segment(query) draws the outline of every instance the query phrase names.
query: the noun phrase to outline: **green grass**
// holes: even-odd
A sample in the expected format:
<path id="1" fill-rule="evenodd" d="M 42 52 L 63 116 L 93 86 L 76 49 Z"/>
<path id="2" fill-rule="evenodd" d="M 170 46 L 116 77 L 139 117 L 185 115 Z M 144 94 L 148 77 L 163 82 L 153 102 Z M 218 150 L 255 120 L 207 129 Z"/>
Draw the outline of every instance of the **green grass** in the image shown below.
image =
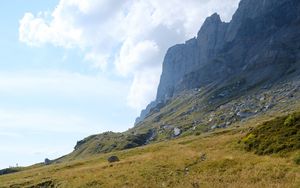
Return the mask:
<path id="1" fill-rule="evenodd" d="M 262 155 L 277 153 L 283 154 L 287 152 L 294 151 L 300 149 L 300 113 L 295 113 L 287 116 L 279 117 L 267 122 L 266 122 L 250 131 L 241 141 L 247 151 L 253 151 L 257 154 Z"/>
<path id="2" fill-rule="evenodd" d="M 295 154 L 294 161 L 296 164 L 300 165 L 300 150 L 299 152 Z"/>
<path id="3" fill-rule="evenodd" d="M 240 128 L 232 128 L 209 133 L 202 134 L 199 136 L 189 136 L 136 148 L 104 154 L 97 154 L 93 156 L 82 159 L 45 166 L 38 166 L 27 169 L 17 173 L 0 176 L 0 188 L 15 187 L 70 187 L 74 188 L 79 187 L 85 188 L 92 187 L 147 187 L 151 188 L 162 187 L 188 187 L 214 187 L 218 188 L 229 187 L 253 188 L 270 187 L 276 187 L 295 188 L 300 186 L 299 178 L 300 172 L 300 168 L 294 161 L 296 156 L 298 156 L 300 150 L 290 151 L 290 155 L 284 157 L 267 155 L 263 156 L 257 155 L 252 152 L 247 152 L 240 148 L 236 143 L 246 136 L 246 132 L 254 121 L 250 121 Z M 113 154 L 119 157 L 120 161 L 112 164 L 107 162 L 107 158 Z M 205 154 L 204 161 L 200 158 Z"/>
<path id="4" fill-rule="evenodd" d="M 82 187 L 125 187 L 147 187 L 151 188 L 162 187 L 184 187 L 188 188 L 207 187 L 254 188 L 273 187 L 296 188 L 300 187 L 300 170 L 299 165 L 300 161 L 299 138 L 299 113 L 287 114 L 300 109 L 299 96 L 295 95 L 293 99 L 281 98 L 282 94 L 276 96 L 273 94 L 285 87 L 279 87 L 262 94 L 269 100 L 275 98 L 277 103 L 275 107 L 267 112 L 263 112 L 251 118 L 240 121 L 236 117 L 233 107 L 246 101 L 249 96 L 256 98 L 257 92 L 247 92 L 247 96 L 241 96 L 230 101 L 220 98 L 211 104 L 207 97 L 215 90 L 208 87 L 196 94 L 187 92 L 171 101 L 157 113 L 153 113 L 138 126 L 121 133 L 109 132 L 88 137 L 77 143 L 75 151 L 57 160 L 53 164 L 46 166 L 41 164 L 24 168 L 16 173 L 0 176 L 0 188 L 15 187 Z M 179 137 L 173 138 L 173 129 L 163 129 L 164 125 L 169 125 L 180 128 L 183 132 Z M 158 136 L 148 145 L 144 145 L 145 140 L 153 128 Z M 211 130 L 210 126 L 222 124 L 231 121 L 231 127 L 224 129 Z M 121 161 L 111 164 L 107 162 L 107 158 L 112 155 L 116 155 Z M 192 108 L 196 106 L 199 110 L 187 113 Z M 264 106 L 265 101 L 261 103 L 257 98 L 257 105 Z M 201 156 L 206 156 L 203 161 Z M 225 115 L 225 118 L 219 118 Z"/>
<path id="5" fill-rule="evenodd" d="M 272 103 L 272 109 L 268 109 L 267 113 L 276 116 L 285 114 L 299 108 L 299 104 L 300 94 L 294 93 L 294 98 L 288 98 L 287 93 L 294 88 L 289 88 L 287 84 L 279 84 L 267 90 L 261 90 L 258 85 L 257 88 L 245 93 L 238 93 L 240 87 L 236 86 L 238 80 L 233 80 L 231 85 L 218 88 L 213 85 L 201 88 L 200 93 L 193 90 L 184 92 L 170 100 L 160 111 L 151 114 L 142 122 L 137 126 L 130 129 L 122 133 L 117 133 L 109 132 L 91 136 L 79 142 L 78 143 L 74 152 L 59 159 L 60 162 L 83 158 L 97 154 L 105 153 L 142 146 L 149 137 L 148 131 L 151 130 L 155 132 L 155 137 L 149 143 L 154 143 L 174 139 L 174 134 L 173 127 L 181 128 L 182 134 L 178 137 L 183 137 L 193 135 L 200 135 L 210 131 L 212 126 L 231 125 L 244 119 L 240 118 L 237 114 L 237 107 L 241 107 L 240 111 L 251 111 L 255 116 L 249 117 L 256 119 L 256 116 L 260 116 L 267 112 L 263 108 L 270 103 Z M 212 96 L 217 96 L 225 91 L 233 91 L 240 94 L 234 94 L 235 97 L 217 97 L 212 100 Z M 163 128 L 166 124 L 172 128 Z M 266 99 L 260 102 L 262 96 Z M 295 120 L 291 119 L 285 123 L 291 122 Z M 251 106 L 243 109 L 242 106 Z M 244 105 L 251 102 L 251 105 Z"/>
<path id="6" fill-rule="evenodd" d="M 95 135 L 90 136 L 80 141 L 78 141 L 73 152 L 59 159 L 54 161 L 55 162 L 60 162 L 68 160 L 72 160 L 82 158 L 93 155 L 101 153 L 107 153 L 109 152 L 121 150 L 128 149 L 144 145 L 148 138 L 150 134 L 150 133 L 149 129 L 148 131 L 140 131 L 136 134 L 133 132 L 129 131 L 122 133 L 106 132 L 101 134 Z"/>

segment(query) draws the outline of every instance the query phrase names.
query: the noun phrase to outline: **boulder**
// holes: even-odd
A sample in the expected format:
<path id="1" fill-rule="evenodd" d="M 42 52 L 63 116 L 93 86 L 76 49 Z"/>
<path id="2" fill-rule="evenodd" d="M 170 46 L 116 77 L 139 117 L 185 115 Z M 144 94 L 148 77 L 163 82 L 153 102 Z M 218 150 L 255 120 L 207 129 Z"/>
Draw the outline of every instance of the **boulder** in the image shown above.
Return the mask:
<path id="1" fill-rule="evenodd" d="M 181 130 L 179 128 L 175 127 L 173 131 L 174 131 L 174 135 L 175 137 L 180 135 L 181 134 Z"/>
<path id="2" fill-rule="evenodd" d="M 112 163 L 120 161 L 118 157 L 116 156 L 111 156 L 106 160 L 110 163 Z"/>
<path id="3" fill-rule="evenodd" d="M 50 165 L 51 164 L 51 160 L 47 158 L 44 160 L 44 165 Z"/>
<path id="4" fill-rule="evenodd" d="M 246 111 L 241 111 L 237 113 L 238 114 L 236 115 L 242 119 L 244 119 L 250 117 L 254 115 L 254 113 Z"/>
<path id="5" fill-rule="evenodd" d="M 201 161 L 205 161 L 207 158 L 207 156 L 205 152 L 204 154 L 202 154 L 200 155 L 200 159 Z"/>

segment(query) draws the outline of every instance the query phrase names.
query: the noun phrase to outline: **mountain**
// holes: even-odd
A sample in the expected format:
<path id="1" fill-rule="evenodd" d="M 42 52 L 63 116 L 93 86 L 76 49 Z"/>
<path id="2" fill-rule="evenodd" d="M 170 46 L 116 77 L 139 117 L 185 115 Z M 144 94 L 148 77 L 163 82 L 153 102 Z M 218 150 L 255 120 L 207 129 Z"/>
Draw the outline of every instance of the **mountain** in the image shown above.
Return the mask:
<path id="1" fill-rule="evenodd" d="M 299 32 L 300 26 L 300 1 L 296 0 L 242 0 L 239 5 L 238 9 L 229 23 L 222 22 L 218 14 L 214 14 L 205 20 L 196 38 L 190 39 L 186 43 L 173 46 L 168 50 L 163 63 L 163 69 L 157 93 L 156 100 L 148 105 L 146 109 L 142 111 L 141 115 L 136 121 L 136 125 L 140 122 L 144 120 L 151 111 L 160 109 L 166 102 L 184 91 L 196 88 L 205 87 L 212 84 L 220 85 L 229 85 L 234 83 L 243 83 L 236 89 L 243 90 L 247 90 L 260 84 L 271 84 L 279 80 L 283 80 L 289 77 L 299 74 L 300 58 L 300 36 Z"/>
<path id="2" fill-rule="evenodd" d="M 39 164 L 30 167 L 6 169 L 0 172 L 0 188 L 12 188 L 16 187 L 37 188 L 47 187 L 52 188 L 97 188 L 102 187 L 106 188 L 119 187 L 161 187 L 180 188 L 185 187 L 190 188 L 209 187 L 220 188 L 233 187 L 254 188 L 285 187 L 298 188 L 300 184 L 299 176 L 300 172 L 300 152 L 296 150 L 300 134 L 300 112 L 274 118 L 266 116 L 257 118 L 245 123 L 240 122 L 229 129 L 222 129 L 208 134 L 189 136 L 127 150 L 89 156 L 83 159 L 77 159 L 70 162 L 66 161 L 51 165 Z M 119 162 L 110 163 L 106 160 L 112 156 L 118 156 Z M 12 173 L 13 170 L 19 172 L 2 176 L 1 173 Z M 262 121 L 266 122 L 257 126 L 255 124 Z"/>
<path id="3" fill-rule="evenodd" d="M 299 177 L 300 173 L 300 18 L 300 0 L 242 0 L 230 23 L 223 23 L 217 13 L 206 19 L 196 37 L 185 42 L 171 47 L 164 58 L 163 69 L 155 101 L 151 102 L 137 119 L 134 127 L 122 133 L 107 132 L 90 136 L 77 142 L 73 152 L 54 160 L 48 160 L 30 167 L 0 169 L 0 188 L 13 187 L 258 187 L 300 187 Z M 108 163 L 107 158 L 119 159 L 114 163 Z"/>
<path id="4" fill-rule="evenodd" d="M 90 136 L 78 142 L 72 153 L 57 160 L 56 162 L 81 158 L 92 155 L 131 148 L 193 134 L 203 134 L 219 128 L 226 128 L 242 121 L 247 121 L 252 118 L 257 118 L 268 113 L 285 114 L 286 112 L 297 110 L 297 105 L 300 98 L 300 0 L 242 0 L 230 23 L 223 23 L 218 14 L 214 14 L 206 19 L 196 37 L 184 43 L 173 46 L 166 53 L 163 64 L 163 69 L 157 93 L 156 100 L 150 103 L 137 119 L 134 127 L 122 133 L 109 132 Z"/>
<path id="5" fill-rule="evenodd" d="M 134 127 L 122 133 L 115 133 L 109 132 L 91 136 L 77 143 L 74 152 L 58 160 L 71 160 L 89 155 L 127 149 L 190 134 L 201 134 L 217 128 L 226 128 L 240 121 L 244 121 L 250 118 L 256 118 L 270 111 L 280 112 L 288 106 L 292 107 L 299 102 L 300 80 L 300 0 L 242 0 L 230 23 L 223 23 L 218 14 L 214 14 L 206 19 L 196 37 L 185 42 L 171 47 L 167 52 L 164 59 L 162 73 L 157 92 L 156 100 L 150 103 L 137 119 Z"/>

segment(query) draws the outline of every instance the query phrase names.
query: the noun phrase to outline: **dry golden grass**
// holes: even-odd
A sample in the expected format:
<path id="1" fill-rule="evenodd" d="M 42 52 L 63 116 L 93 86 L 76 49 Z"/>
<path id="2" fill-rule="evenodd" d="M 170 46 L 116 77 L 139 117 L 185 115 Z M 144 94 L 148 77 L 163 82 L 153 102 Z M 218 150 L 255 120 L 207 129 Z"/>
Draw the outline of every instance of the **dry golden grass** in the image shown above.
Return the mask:
<path id="1" fill-rule="evenodd" d="M 239 139 L 246 134 L 248 128 L 238 129 L 234 129 L 198 136 L 190 136 L 174 140 L 163 142 L 129 150 L 98 155 L 87 159 L 47 166 L 38 167 L 14 174 L 0 176 L 0 187 L 99 187 L 139 187 L 137 188 L 146 187 L 152 188 L 159 187 L 211 187 L 250 188 L 275 187 L 292 188 L 296 188 L 300 187 L 300 167 L 293 162 L 293 158 L 299 150 L 284 157 L 274 156 L 260 156 L 244 151 L 238 143 Z M 118 156 L 121 161 L 116 163 L 110 164 L 105 160 L 111 154 Z M 206 154 L 206 158 L 203 162 L 200 158 L 201 154 Z"/>

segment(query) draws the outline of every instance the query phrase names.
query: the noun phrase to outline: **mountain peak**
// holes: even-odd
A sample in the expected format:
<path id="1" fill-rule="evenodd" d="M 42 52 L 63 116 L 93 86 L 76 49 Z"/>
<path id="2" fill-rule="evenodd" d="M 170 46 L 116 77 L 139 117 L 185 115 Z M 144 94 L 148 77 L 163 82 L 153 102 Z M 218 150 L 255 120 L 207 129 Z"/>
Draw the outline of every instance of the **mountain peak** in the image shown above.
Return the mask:
<path id="1" fill-rule="evenodd" d="M 221 22 L 221 19 L 219 14 L 217 13 L 212 14 L 211 16 L 207 17 L 204 23 L 205 24 L 207 22 L 216 23 L 217 22 Z"/>
<path id="2" fill-rule="evenodd" d="M 198 36 L 202 34 L 203 33 L 207 33 L 207 31 L 213 30 L 217 28 L 222 22 L 219 15 L 216 13 L 215 13 L 209 17 L 207 17 L 198 33 L 197 38 L 202 38 Z"/>
<path id="3" fill-rule="evenodd" d="M 221 21 L 220 16 L 216 13 L 214 13 L 214 14 L 207 18 L 206 19 L 197 35 L 197 37 L 200 47 L 201 45 L 203 50 L 205 48 L 208 50 L 214 48 L 216 48 L 216 46 L 220 46 L 223 42 L 222 38 L 224 38 L 224 35 L 226 31 L 227 24 Z M 203 56 L 204 56 L 204 54 L 200 55 Z"/>
<path id="4" fill-rule="evenodd" d="M 148 108 L 149 113 L 159 101 L 165 102 L 184 91 L 196 88 L 204 87 L 218 83 L 218 88 L 231 83 L 233 79 L 238 83 L 244 83 L 243 87 L 240 84 L 238 90 L 244 90 L 262 84 L 271 83 L 282 78 L 288 70 L 297 70 L 296 65 L 300 61 L 295 58 L 300 56 L 300 49 L 299 32 L 300 4 L 300 0 L 241 0 L 238 8 L 232 19 L 229 23 L 222 22 L 219 15 L 216 12 L 206 19 L 198 33 L 197 38 L 185 43 L 170 48 L 165 56 L 163 64 L 163 70 L 158 88 L 156 101 L 153 108 L 150 104 Z"/>

